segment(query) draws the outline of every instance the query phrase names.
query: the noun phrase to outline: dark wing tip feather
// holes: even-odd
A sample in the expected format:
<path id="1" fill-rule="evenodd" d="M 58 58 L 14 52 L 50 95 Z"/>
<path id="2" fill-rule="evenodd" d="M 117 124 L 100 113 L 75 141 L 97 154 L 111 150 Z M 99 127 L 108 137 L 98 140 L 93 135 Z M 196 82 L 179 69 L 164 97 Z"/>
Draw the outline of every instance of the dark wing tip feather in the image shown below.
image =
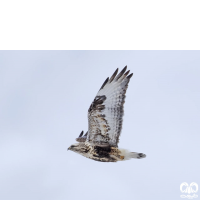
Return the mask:
<path id="1" fill-rule="evenodd" d="M 84 131 L 82 131 L 79 136 L 80 137 L 83 135 Z"/>
<path id="2" fill-rule="evenodd" d="M 130 70 L 129 70 L 123 75 L 127 76 L 129 74 Z"/>
<path id="3" fill-rule="evenodd" d="M 109 82 L 111 83 L 116 76 L 118 72 L 118 68 L 117 68 L 111 77 Z"/>
<path id="4" fill-rule="evenodd" d="M 126 65 L 118 75 L 117 74 L 116 81 L 125 73 L 125 72 L 127 68 L 127 67 Z"/>
<path id="5" fill-rule="evenodd" d="M 133 75 L 133 73 L 130 74 L 130 75 L 125 78 L 130 79 Z"/>
<path id="6" fill-rule="evenodd" d="M 83 130 L 77 139 L 76 137 L 76 141 L 79 142 L 85 142 L 87 137 L 88 132 L 88 130 L 84 136 L 83 135 L 84 131 Z"/>
<path id="7" fill-rule="evenodd" d="M 88 134 L 88 130 L 85 135 L 83 136 L 87 136 Z"/>
<path id="8" fill-rule="evenodd" d="M 108 77 L 103 84 L 100 89 L 100 90 L 104 88 L 104 87 L 107 83 L 109 81 L 109 77 Z"/>
<path id="9" fill-rule="evenodd" d="M 129 75 L 130 70 L 129 70 L 124 74 L 124 78 L 127 77 L 128 73 Z"/>

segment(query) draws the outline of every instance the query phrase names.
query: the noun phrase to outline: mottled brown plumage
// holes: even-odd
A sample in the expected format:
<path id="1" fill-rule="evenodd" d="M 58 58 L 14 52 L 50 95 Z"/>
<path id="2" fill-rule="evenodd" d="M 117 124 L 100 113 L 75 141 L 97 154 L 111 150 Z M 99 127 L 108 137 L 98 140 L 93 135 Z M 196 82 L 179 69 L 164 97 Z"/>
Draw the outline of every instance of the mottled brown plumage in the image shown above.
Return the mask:
<path id="1" fill-rule="evenodd" d="M 114 162 L 123 160 L 127 160 L 131 158 L 143 158 L 147 156 L 145 154 L 139 153 L 130 152 L 124 149 L 118 149 L 119 137 L 121 133 L 123 120 L 125 96 L 129 81 L 133 74 L 128 75 L 129 71 L 126 72 L 127 67 L 126 65 L 118 75 L 118 69 L 114 72 L 110 79 L 108 78 L 105 80 L 99 91 L 90 106 L 88 110 L 88 131 L 83 137 L 83 130 L 76 140 L 78 143 L 71 145 L 68 149 L 80 154 L 86 157 L 97 161 L 106 162 Z"/>

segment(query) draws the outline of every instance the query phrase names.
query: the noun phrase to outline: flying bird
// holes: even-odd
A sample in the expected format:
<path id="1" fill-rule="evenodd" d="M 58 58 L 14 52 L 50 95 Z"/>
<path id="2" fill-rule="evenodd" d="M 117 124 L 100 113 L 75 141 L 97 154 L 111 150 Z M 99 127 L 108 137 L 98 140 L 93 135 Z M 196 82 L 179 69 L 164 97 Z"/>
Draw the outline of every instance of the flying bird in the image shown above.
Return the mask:
<path id="1" fill-rule="evenodd" d="M 125 66 L 122 71 L 118 75 L 118 68 L 110 78 L 108 77 L 103 84 L 97 94 L 93 101 L 88 110 L 88 130 L 85 135 L 83 131 L 82 131 L 78 138 L 76 138 L 77 143 L 72 145 L 67 149 L 86 157 L 92 159 L 96 161 L 107 162 L 114 162 L 128 160 L 132 158 L 142 159 L 146 157 L 144 153 L 130 152 L 129 150 L 118 148 L 119 138 L 121 133 L 123 120 L 124 110 L 125 96 L 129 81 L 133 75 L 132 72 L 129 76 L 129 71 L 126 72 L 128 66 Z"/>

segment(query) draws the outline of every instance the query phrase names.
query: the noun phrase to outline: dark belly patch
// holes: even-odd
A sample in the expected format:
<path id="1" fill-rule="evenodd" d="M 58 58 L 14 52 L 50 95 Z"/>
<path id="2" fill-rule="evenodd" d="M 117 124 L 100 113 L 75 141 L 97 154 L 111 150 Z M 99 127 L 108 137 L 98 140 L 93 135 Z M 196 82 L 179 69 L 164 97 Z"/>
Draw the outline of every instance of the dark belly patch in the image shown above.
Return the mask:
<path id="1" fill-rule="evenodd" d="M 96 152 L 96 157 L 105 158 L 103 157 L 108 158 L 110 157 L 109 153 L 111 152 L 111 147 L 110 146 L 106 147 L 104 147 L 94 146 L 95 154 Z"/>

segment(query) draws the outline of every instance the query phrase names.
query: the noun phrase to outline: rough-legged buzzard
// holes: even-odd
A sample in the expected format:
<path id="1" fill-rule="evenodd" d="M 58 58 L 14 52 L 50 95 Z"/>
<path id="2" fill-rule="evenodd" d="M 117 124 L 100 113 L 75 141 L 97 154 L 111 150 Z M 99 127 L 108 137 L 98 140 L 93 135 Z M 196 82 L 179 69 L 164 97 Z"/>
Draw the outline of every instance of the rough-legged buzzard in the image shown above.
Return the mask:
<path id="1" fill-rule="evenodd" d="M 89 123 L 88 132 L 83 136 L 83 130 L 76 140 L 78 142 L 72 145 L 67 149 L 82 155 L 86 157 L 97 161 L 106 162 L 114 162 L 127 160 L 133 158 L 138 158 L 138 159 L 147 157 L 144 153 L 131 152 L 125 149 L 119 149 L 118 147 L 119 137 L 121 133 L 123 120 L 124 110 L 123 106 L 125 102 L 125 94 L 128 87 L 128 84 L 133 74 L 128 75 L 129 71 L 126 72 L 127 66 L 125 66 L 122 71 L 118 74 L 118 68 L 111 77 L 106 79 L 89 108 L 88 111 L 88 125 Z"/>

